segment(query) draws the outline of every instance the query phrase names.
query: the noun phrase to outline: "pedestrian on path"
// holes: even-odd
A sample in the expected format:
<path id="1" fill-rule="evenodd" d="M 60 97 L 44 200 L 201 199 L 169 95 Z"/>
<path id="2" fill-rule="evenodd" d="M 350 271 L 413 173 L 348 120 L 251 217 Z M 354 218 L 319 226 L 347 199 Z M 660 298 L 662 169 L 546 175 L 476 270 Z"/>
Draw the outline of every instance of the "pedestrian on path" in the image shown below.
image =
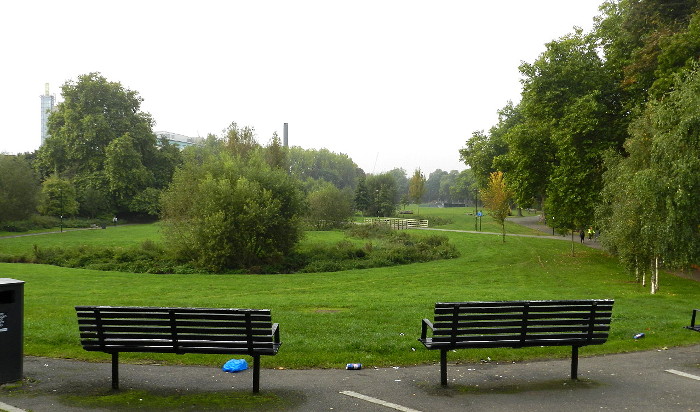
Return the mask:
<path id="1" fill-rule="evenodd" d="M 585 231 L 586 230 L 582 229 L 580 231 L 580 242 L 583 244 L 585 240 Z"/>

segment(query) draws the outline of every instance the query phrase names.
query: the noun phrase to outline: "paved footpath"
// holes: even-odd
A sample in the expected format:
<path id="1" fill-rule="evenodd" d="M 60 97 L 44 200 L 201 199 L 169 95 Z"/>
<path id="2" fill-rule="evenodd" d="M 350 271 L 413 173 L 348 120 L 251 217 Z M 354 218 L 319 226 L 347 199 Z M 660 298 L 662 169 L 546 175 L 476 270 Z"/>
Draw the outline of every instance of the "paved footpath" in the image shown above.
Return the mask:
<path id="1" fill-rule="evenodd" d="M 578 382 L 569 380 L 570 359 L 513 363 L 448 364 L 449 385 L 446 389 L 439 386 L 439 365 L 378 369 L 367 367 L 361 370 L 328 369 L 320 370 L 282 370 L 262 369 L 261 374 L 261 392 L 276 395 L 290 403 L 287 411 L 367 411 L 371 412 L 412 411 L 552 411 L 574 410 L 579 411 L 700 411 L 700 343 L 693 346 L 624 354 L 585 357 L 586 348 L 581 349 Z M 105 410 L 79 408 L 65 403 L 62 395 L 110 394 L 110 364 L 32 357 L 25 360 L 25 376 L 29 379 L 21 389 L 0 389 L 0 410 L 70 412 Z M 229 375 L 213 367 L 138 365 L 122 364 L 120 368 L 121 390 L 133 389 L 174 396 L 189 393 L 236 391 L 249 394 L 252 386 L 251 370 Z M 194 405 L 182 410 L 199 410 Z"/>

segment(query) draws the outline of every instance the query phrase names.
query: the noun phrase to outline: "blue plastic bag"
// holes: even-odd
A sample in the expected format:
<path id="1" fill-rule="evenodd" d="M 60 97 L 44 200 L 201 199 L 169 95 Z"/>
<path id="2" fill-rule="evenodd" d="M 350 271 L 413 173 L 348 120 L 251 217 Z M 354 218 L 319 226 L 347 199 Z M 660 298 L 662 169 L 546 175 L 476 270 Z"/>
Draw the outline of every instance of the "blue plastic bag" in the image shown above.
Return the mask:
<path id="1" fill-rule="evenodd" d="M 230 372 L 232 373 L 242 371 L 247 369 L 248 365 L 245 359 L 231 359 L 224 364 L 222 368 L 223 372 Z"/>

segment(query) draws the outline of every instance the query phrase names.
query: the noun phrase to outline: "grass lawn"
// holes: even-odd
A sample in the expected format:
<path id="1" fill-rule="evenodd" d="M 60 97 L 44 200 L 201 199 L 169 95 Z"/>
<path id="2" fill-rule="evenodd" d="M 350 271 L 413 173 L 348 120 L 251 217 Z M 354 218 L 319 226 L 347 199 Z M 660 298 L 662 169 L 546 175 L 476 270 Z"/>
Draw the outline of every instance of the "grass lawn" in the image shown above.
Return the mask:
<path id="1" fill-rule="evenodd" d="M 436 301 L 612 298 L 616 300 L 610 338 L 607 344 L 581 348 L 582 355 L 631 351 L 700 343 L 700 335 L 681 328 L 689 323 L 691 311 L 698 303 L 700 283 L 664 274 L 661 279 L 659 293 L 653 296 L 626 273 L 613 258 L 598 250 L 577 247 L 576 257 L 571 257 L 569 242 L 547 239 L 509 237 L 504 244 L 497 235 L 440 232 L 451 239 L 462 254 L 461 258 L 394 267 L 327 273 L 283 275 L 156 275 L 93 271 L 24 264 L 0 264 L 0 276 L 25 280 L 25 354 L 107 361 L 109 355 L 84 351 L 79 344 L 74 305 L 112 305 L 269 308 L 280 328 L 283 345 L 277 357 L 263 357 L 263 367 L 309 368 L 314 367 L 339 367 L 351 362 L 362 362 L 366 367 L 417 364 L 438 361 L 439 351 L 427 351 L 418 341 L 422 317 L 432 318 L 432 308 Z M 96 244 L 117 245 L 137 244 L 147 239 L 159 241 L 158 225 L 134 225 L 120 227 L 0 240 L 0 253 L 14 253 L 38 245 Z M 450 354 L 450 361 L 477 361 L 488 357 L 497 362 L 544 357 L 569 357 L 571 348 L 546 348 L 461 350 Z M 232 356 L 201 355 L 123 354 L 124 361 L 220 365 Z M 339 240 L 339 232 L 312 232 L 308 241 Z M 643 331 L 647 338 L 636 340 L 632 336 Z"/>

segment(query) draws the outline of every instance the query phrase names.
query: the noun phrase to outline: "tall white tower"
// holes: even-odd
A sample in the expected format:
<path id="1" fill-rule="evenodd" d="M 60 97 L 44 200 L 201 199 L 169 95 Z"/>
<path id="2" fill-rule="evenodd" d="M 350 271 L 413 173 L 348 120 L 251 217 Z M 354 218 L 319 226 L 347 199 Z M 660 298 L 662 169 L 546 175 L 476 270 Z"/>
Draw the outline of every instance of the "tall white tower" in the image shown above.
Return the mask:
<path id="1" fill-rule="evenodd" d="M 49 115 L 54 108 L 55 100 L 55 95 L 50 95 L 49 90 L 49 85 L 47 82 L 45 85 L 45 95 L 40 96 L 41 100 L 41 145 L 43 145 L 45 140 L 48 136 L 48 119 Z"/>

